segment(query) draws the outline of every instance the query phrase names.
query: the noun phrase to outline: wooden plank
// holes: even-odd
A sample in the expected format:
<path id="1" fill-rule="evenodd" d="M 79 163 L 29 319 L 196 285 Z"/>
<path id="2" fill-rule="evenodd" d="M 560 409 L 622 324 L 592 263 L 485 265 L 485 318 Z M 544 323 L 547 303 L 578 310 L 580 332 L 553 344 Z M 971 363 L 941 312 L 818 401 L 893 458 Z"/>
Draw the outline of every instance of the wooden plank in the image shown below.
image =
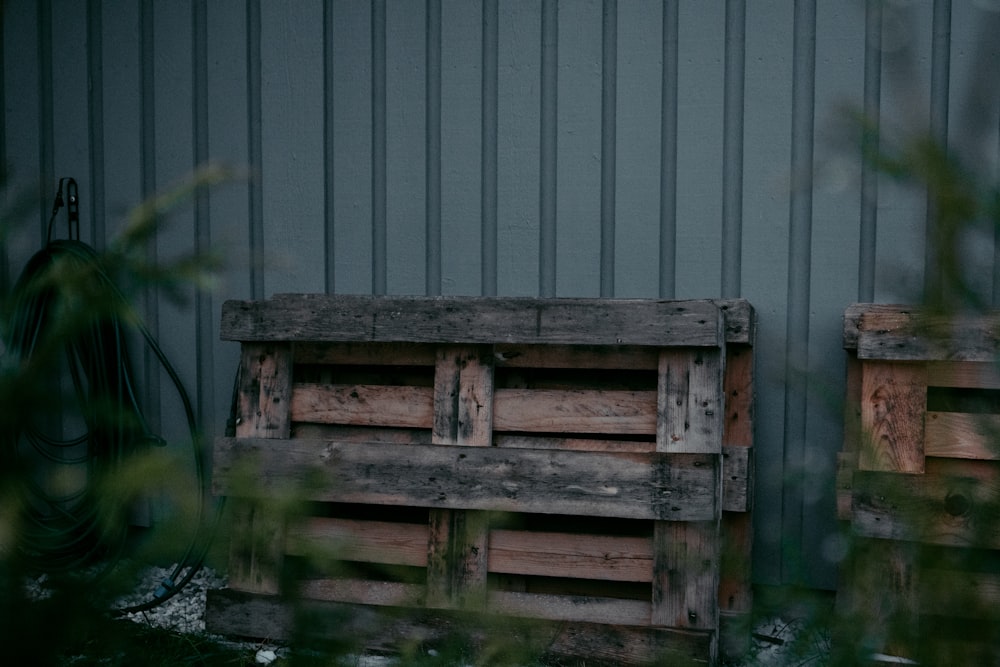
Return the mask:
<path id="1" fill-rule="evenodd" d="M 471 346 L 465 347 L 449 346 L 438 349 L 433 394 L 433 443 L 438 444 L 479 446 L 491 446 L 494 415 L 493 358 L 490 346 Z"/>
<path id="2" fill-rule="evenodd" d="M 926 373 L 922 364 L 893 363 L 870 361 L 862 365 L 862 396 L 861 411 L 862 445 L 859 455 L 859 469 L 919 473 L 924 471 L 924 413 L 926 409 Z"/>
<path id="3" fill-rule="evenodd" d="M 408 428 L 431 428 L 434 418 L 434 391 L 431 387 L 378 385 L 332 385 L 313 383 L 295 383 L 291 397 L 291 419 L 296 422 L 310 422 L 317 423 Z"/>
<path id="4" fill-rule="evenodd" d="M 850 521 L 851 515 L 854 483 L 853 485 L 854 474 L 857 469 L 858 452 L 839 452 L 838 457 L 838 465 L 836 477 L 836 492 L 837 514 L 838 519 L 842 521 Z"/>
<path id="5" fill-rule="evenodd" d="M 723 378 L 724 370 L 724 358 L 721 350 L 667 349 L 660 352 L 657 400 L 657 452 L 721 453 L 724 418 Z"/>
<path id="6" fill-rule="evenodd" d="M 925 427 L 925 452 L 926 456 L 986 460 L 1000 460 L 1000 415 L 990 414 L 973 414 L 929 411 L 926 416 Z"/>
<path id="7" fill-rule="evenodd" d="M 308 628 L 294 626 L 293 605 L 279 596 L 258 595 L 223 589 L 208 591 L 205 623 L 212 633 L 284 641 L 304 632 L 310 637 L 343 640 L 360 651 L 365 649 L 378 653 L 398 651 L 418 636 L 431 645 L 456 637 L 471 638 L 478 646 L 485 646 L 492 639 L 528 650 L 537 646 L 537 657 L 547 656 L 559 661 L 572 660 L 612 665 L 645 665 L 656 664 L 684 667 L 714 663 L 715 643 L 714 633 L 694 632 L 617 624 L 537 621 L 512 625 L 495 617 L 443 612 L 379 613 L 377 607 L 313 600 L 299 600 L 295 608 L 308 616 L 310 623 Z M 489 634 L 499 626 L 502 637 Z"/>
<path id="8" fill-rule="evenodd" d="M 599 433 L 637 435 L 656 433 L 656 392 L 650 391 L 567 389 L 496 389 L 494 399 L 494 428 L 498 431 L 558 433 Z"/>
<path id="9" fill-rule="evenodd" d="M 225 340 L 254 341 L 272 340 L 321 342 L 330 341 L 369 342 L 494 343 L 668 346 L 675 345 L 719 347 L 724 339 L 724 320 L 717 306 L 709 301 L 668 301 L 648 299 L 564 299 L 473 297 L 382 297 L 310 294 L 306 295 L 278 295 L 265 301 L 226 301 L 222 308 L 221 337 Z"/>
<path id="10" fill-rule="evenodd" d="M 727 344 L 736 344 L 753 345 L 756 337 L 757 320 L 755 310 L 748 300 L 742 299 L 717 299 L 713 301 L 721 310 L 725 319 L 725 339 Z"/>
<path id="11" fill-rule="evenodd" d="M 494 349 L 497 366 L 513 368 L 577 368 L 621 370 L 657 370 L 658 354 L 656 348 L 613 345 L 604 346 L 588 345 L 571 346 L 567 345 L 519 345 L 497 344 Z"/>
<path id="12" fill-rule="evenodd" d="M 285 521 L 264 501 L 241 500 L 230 505 L 230 547 L 228 577 L 229 587 L 238 590 L 257 593 L 276 594 L 280 592 L 280 575 L 283 564 L 285 549 Z"/>
<path id="13" fill-rule="evenodd" d="M 1000 389 L 1000 371 L 994 358 L 988 362 L 967 362 L 935 361 L 927 362 L 927 380 L 929 386 L 944 387 L 990 389 Z"/>
<path id="14" fill-rule="evenodd" d="M 354 443 L 304 439 L 280 440 L 220 438 L 215 441 L 213 490 L 216 494 L 251 493 L 267 496 L 279 488 L 301 487 L 311 500 L 376 504 L 600 516 L 645 519 L 705 520 L 718 518 L 720 474 L 716 456 L 692 454 L 621 454 L 507 449 L 480 447 Z M 256 489 L 238 489 L 232 485 L 241 461 L 256 461 L 259 473 Z"/>
<path id="15" fill-rule="evenodd" d="M 379 606 L 408 607 L 420 607 L 424 605 L 425 597 L 425 588 L 421 585 L 384 581 L 375 581 L 367 579 L 317 579 L 298 582 L 298 593 L 305 599 Z"/>
<path id="16" fill-rule="evenodd" d="M 896 310 L 867 310 L 861 317 L 857 338 L 857 358 L 899 361 L 925 361 L 934 360 L 988 362 L 996 360 L 1000 354 L 1000 314 L 992 313 L 972 316 L 966 315 L 937 315 L 905 309 Z"/>
<path id="17" fill-rule="evenodd" d="M 597 623 L 636 626 L 648 626 L 650 622 L 650 605 L 649 601 L 592 597 L 536 594 L 506 591 L 489 591 L 489 603 L 490 610 L 500 614 L 555 621 Z"/>
<path id="18" fill-rule="evenodd" d="M 647 440 L 624 440 L 604 439 L 597 437 L 567 437 L 536 435 L 531 435 L 520 433 L 499 433 L 494 435 L 494 446 L 525 449 L 554 449 L 570 451 L 587 451 L 633 453 L 648 453 L 655 452 L 655 443 L 651 438 Z"/>
<path id="19" fill-rule="evenodd" d="M 900 475 L 889 473 L 859 471 L 855 473 L 852 509 L 852 531 L 861 536 L 900 540 L 911 540 L 948 546 L 973 546 L 1000 549 L 1000 535 L 995 530 L 995 502 L 1000 493 L 1000 467 L 994 462 L 951 459 L 928 459 L 926 472 L 922 475 Z"/>
<path id="20" fill-rule="evenodd" d="M 292 438 L 334 440 L 346 442 L 357 442 L 411 444 L 431 444 L 431 431 L 429 427 L 425 429 L 403 428 L 372 426 L 356 426 L 329 424 L 301 423 L 294 423 L 292 429 Z"/>
<path id="21" fill-rule="evenodd" d="M 753 452 L 752 448 L 742 447 L 724 447 L 722 461 L 722 508 L 725 512 L 736 513 L 745 513 L 750 511 L 752 507 L 752 487 L 753 473 L 752 456 Z"/>
<path id="22" fill-rule="evenodd" d="M 434 410 L 432 441 L 435 445 L 454 445 L 476 447 L 489 447 L 491 443 L 493 414 L 493 356 L 490 346 L 441 346 L 436 356 L 433 404 Z M 488 537 L 488 521 L 482 512 L 441 509 L 430 509 L 427 547 L 427 606 L 434 608 L 483 608 L 486 600 Z"/>
<path id="23" fill-rule="evenodd" d="M 743 345 L 727 344 L 724 365 L 723 390 L 725 405 L 724 431 L 722 435 L 722 446 L 739 447 L 751 447 L 754 440 L 754 355 L 752 347 Z"/>
<path id="24" fill-rule="evenodd" d="M 238 392 L 238 413 L 235 433 L 239 437 L 264 437 L 285 438 L 289 437 L 290 421 L 289 416 L 292 381 L 292 357 L 291 346 L 286 343 L 262 343 L 243 345 L 241 353 L 241 369 Z"/>
<path id="25" fill-rule="evenodd" d="M 428 525 L 370 520 L 357 520 L 321 517 L 307 517 L 288 527 L 286 553 L 292 555 L 311 555 L 323 558 L 384 564 L 427 567 Z"/>
<path id="26" fill-rule="evenodd" d="M 428 343 L 370 343 L 342 342 L 328 343 L 301 341 L 295 344 L 295 358 L 297 363 L 349 365 L 414 366 L 433 366 L 436 358 L 436 347 Z"/>
<path id="27" fill-rule="evenodd" d="M 916 636 L 920 626 L 917 617 L 917 593 L 920 588 L 920 570 L 916 565 L 913 545 L 889 540 L 856 539 L 853 544 L 853 557 L 845 565 L 843 581 L 838 597 L 838 607 L 844 618 L 851 619 L 856 636 L 850 638 L 854 645 L 870 647 L 874 651 L 900 657 L 915 658 Z"/>
<path id="28" fill-rule="evenodd" d="M 290 430 L 290 400 L 292 381 L 292 353 L 290 345 L 283 343 L 244 344 L 241 354 L 237 404 L 236 436 L 241 437 L 288 438 Z M 276 594 L 280 588 L 280 578 L 284 555 L 284 520 L 264 503 L 237 501 L 231 504 L 231 531 L 229 567 L 231 587 L 247 591 Z M 236 488 L 252 484 L 252 480 L 245 478 L 245 469 L 236 475 Z"/>
<path id="29" fill-rule="evenodd" d="M 718 593 L 720 557 L 719 524 L 718 520 L 689 522 L 657 521 L 654 527 L 654 560 L 652 602 L 652 623 L 656 625 L 695 630 L 717 630 L 719 621 Z"/>
<path id="30" fill-rule="evenodd" d="M 652 542 L 650 537 L 618 536 L 495 529 L 490 531 L 488 564 L 489 572 L 552 577 L 563 577 L 617 581 L 649 582 L 652 578 Z"/>

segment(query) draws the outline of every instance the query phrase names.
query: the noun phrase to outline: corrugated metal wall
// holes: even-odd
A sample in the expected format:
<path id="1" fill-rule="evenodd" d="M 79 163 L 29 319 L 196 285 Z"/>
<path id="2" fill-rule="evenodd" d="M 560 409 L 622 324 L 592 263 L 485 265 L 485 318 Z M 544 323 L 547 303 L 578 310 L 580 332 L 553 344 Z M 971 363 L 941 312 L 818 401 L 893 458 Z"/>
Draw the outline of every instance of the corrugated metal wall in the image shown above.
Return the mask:
<path id="1" fill-rule="evenodd" d="M 10 274 L 40 245 L 56 178 L 73 175 L 82 185 L 85 236 L 99 248 L 120 229 L 123 212 L 208 159 L 249 166 L 255 178 L 203 194 L 176 211 L 149 252 L 154 258 L 211 246 L 226 252 L 230 263 L 220 290 L 180 306 L 152 293 L 140 307 L 197 399 L 198 415 L 210 432 L 222 430 L 235 362 L 235 346 L 217 342 L 218 307 L 224 298 L 262 298 L 277 292 L 390 293 L 699 298 L 746 296 L 759 311 L 755 579 L 761 583 L 835 584 L 834 466 L 842 432 L 836 399 L 843 394 L 842 312 L 851 301 L 912 301 L 924 266 L 926 195 L 880 177 L 862 166 L 857 135 L 836 131 L 840 107 L 865 108 L 884 128 L 921 127 L 965 150 L 975 150 L 988 174 L 998 164 L 997 5 L 989 2 L 897 2 L 582 0 L 169 0 L 8 0 L 3 3 L 2 156 L 20 182 L 44 184 L 35 221 L 7 247 Z M 145 361 L 146 401 L 169 428 L 178 414 L 152 360 Z M 985 277 L 1000 292 L 993 241 L 977 249 Z M 966 105 L 968 90 L 978 81 L 981 105 Z"/>

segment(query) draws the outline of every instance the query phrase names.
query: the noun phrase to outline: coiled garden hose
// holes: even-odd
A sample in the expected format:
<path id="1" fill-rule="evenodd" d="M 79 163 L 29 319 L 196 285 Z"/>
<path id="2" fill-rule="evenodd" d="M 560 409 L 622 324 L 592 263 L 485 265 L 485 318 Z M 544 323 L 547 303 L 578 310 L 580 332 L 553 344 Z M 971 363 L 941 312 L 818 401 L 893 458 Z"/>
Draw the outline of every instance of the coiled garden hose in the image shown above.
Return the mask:
<path id="1" fill-rule="evenodd" d="M 16 474 L 22 497 L 17 543 L 24 560 L 43 572 L 71 572 L 96 566 L 103 569 L 94 579 L 107 575 L 121 559 L 129 526 L 124 504 L 110 503 L 102 482 L 113 481 L 143 444 L 166 444 L 150 429 L 140 407 L 125 342 L 130 332 L 138 332 L 171 381 L 183 408 L 190 437 L 198 494 L 194 533 L 182 556 L 148 601 L 113 611 L 119 615 L 151 609 L 177 594 L 202 568 L 221 509 L 220 501 L 213 522 L 206 517 L 209 489 L 194 411 L 179 377 L 150 331 L 142 324 L 108 274 L 96 250 L 76 238 L 51 240 L 51 220 L 47 245 L 29 260 L 11 293 L 4 337 L 4 363 L 8 374 L 27 367 L 50 377 L 42 395 L 61 394 L 67 378 L 73 389 L 67 395 L 78 414 L 68 428 L 59 424 L 64 415 L 27 409 L 6 417 L 11 422 L 0 436 L 0 463 L 8 474 Z M 83 470 L 84 479 L 64 491 L 43 476 L 35 480 L 33 471 L 44 467 Z M 78 235 L 78 222 L 74 229 L 75 182 L 69 179 L 70 236 Z M 62 203 L 62 180 L 53 213 L 53 221 Z M 52 434 L 55 429 L 81 431 L 72 435 Z M 45 428 L 37 422 L 55 421 L 59 429 Z M 24 384 L 33 384 L 41 378 L 27 377 Z"/>

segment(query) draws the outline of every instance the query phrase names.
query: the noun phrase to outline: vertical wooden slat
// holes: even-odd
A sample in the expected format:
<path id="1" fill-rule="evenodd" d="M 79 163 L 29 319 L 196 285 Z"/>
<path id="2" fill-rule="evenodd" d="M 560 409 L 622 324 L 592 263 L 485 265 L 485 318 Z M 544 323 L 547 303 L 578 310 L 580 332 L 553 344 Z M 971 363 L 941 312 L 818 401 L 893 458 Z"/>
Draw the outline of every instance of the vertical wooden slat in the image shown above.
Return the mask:
<path id="1" fill-rule="evenodd" d="M 245 343 L 242 348 L 241 377 L 238 393 L 237 437 L 289 438 L 290 433 L 290 420 L 289 413 L 292 379 L 292 365 L 291 346 L 287 343 Z M 232 529 L 229 574 L 229 586 L 235 589 L 268 594 L 279 594 L 284 551 L 284 521 L 265 500 L 256 501 L 238 500 L 231 503 Z"/>
<path id="2" fill-rule="evenodd" d="M 659 362 L 658 409 L 656 448 L 660 452 L 687 453 L 721 453 L 724 414 L 722 397 L 724 358 L 719 349 L 695 349 L 677 348 L 661 350 Z"/>
<path id="3" fill-rule="evenodd" d="M 859 455 L 859 469 L 863 470 L 914 473 L 924 473 L 924 416 L 926 408 L 926 367 L 922 364 L 916 364 L 864 361 L 862 367 L 861 436 L 862 445 Z"/>
<path id="4" fill-rule="evenodd" d="M 718 597 L 720 613 L 720 651 L 725 655 L 742 655 L 748 647 L 753 597 L 751 576 L 752 568 L 751 557 L 753 537 L 752 509 L 753 495 L 753 470 L 751 457 L 747 512 L 723 512 L 721 519 L 721 558 Z M 722 440 L 725 447 L 753 447 L 754 356 L 752 347 L 745 345 L 728 345 L 724 381 L 725 407 L 725 426 Z"/>
<path id="5" fill-rule="evenodd" d="M 652 604 L 651 624 L 696 630 L 717 631 L 719 618 L 718 599 L 719 565 L 719 522 L 675 522 L 661 521 L 655 523 Z"/>
<path id="6" fill-rule="evenodd" d="M 486 602 L 486 589 L 488 538 L 487 513 L 474 511 L 431 510 L 429 520 L 427 580 L 427 606 L 437 608 L 482 608 Z M 447 346 L 439 348 L 435 367 L 433 443 L 472 446 L 490 446 L 492 429 L 493 368 L 490 348 L 479 346 Z"/>

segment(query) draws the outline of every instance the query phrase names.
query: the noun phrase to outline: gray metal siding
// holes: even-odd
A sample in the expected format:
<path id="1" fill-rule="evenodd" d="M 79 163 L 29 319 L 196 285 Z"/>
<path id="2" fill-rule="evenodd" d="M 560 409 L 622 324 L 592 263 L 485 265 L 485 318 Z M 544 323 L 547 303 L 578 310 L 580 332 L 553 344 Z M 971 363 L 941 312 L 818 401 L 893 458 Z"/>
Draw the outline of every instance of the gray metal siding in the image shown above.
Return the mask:
<path id="1" fill-rule="evenodd" d="M 934 0 L 896 5 L 780 0 L 681 2 L 646 0 L 315 0 L 290 3 L 267 0 L 88 0 L 11 0 L 3 4 L 2 152 L 20 183 L 43 184 L 36 215 L 6 246 L 10 275 L 40 243 L 56 178 L 74 175 L 84 196 L 84 237 L 100 248 L 120 231 L 125 210 L 208 159 L 246 167 L 249 177 L 181 204 L 147 252 L 153 258 L 213 247 L 230 261 L 218 290 L 179 303 L 147 293 L 139 306 L 197 399 L 198 415 L 208 431 L 218 433 L 224 424 L 236 349 L 217 340 L 218 308 L 225 297 L 260 298 L 279 292 L 476 294 L 686 298 L 746 296 L 759 312 L 755 577 L 758 582 L 834 586 L 833 478 L 842 429 L 835 399 L 843 394 L 842 311 L 853 300 L 911 301 L 925 280 L 927 198 L 861 165 L 856 136 L 838 130 L 837 112 L 845 104 L 869 110 L 889 137 L 901 127 L 925 127 L 992 170 L 997 166 L 998 103 L 995 84 L 985 89 L 978 106 L 966 105 L 974 71 L 996 71 L 998 15 L 971 3 Z M 178 409 L 151 357 L 142 364 L 148 407 L 175 434 Z M 975 258 L 1000 294 L 1000 251 L 991 237 L 978 247 Z"/>

